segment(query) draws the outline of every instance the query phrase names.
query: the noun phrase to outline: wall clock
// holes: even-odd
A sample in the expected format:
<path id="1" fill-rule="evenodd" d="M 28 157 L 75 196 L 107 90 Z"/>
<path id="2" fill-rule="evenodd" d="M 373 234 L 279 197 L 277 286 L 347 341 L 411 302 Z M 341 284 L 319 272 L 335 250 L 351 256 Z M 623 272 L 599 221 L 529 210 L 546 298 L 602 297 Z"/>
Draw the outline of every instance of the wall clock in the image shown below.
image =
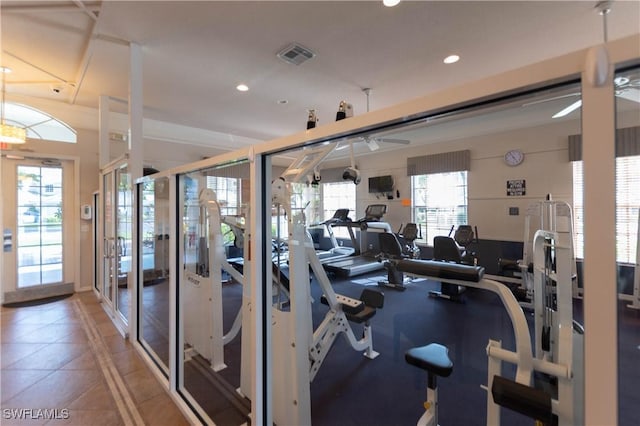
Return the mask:
<path id="1" fill-rule="evenodd" d="M 516 166 L 520 164 L 524 161 L 524 154 L 522 150 L 517 149 L 513 149 L 505 153 L 504 158 L 505 163 L 510 166 Z"/>

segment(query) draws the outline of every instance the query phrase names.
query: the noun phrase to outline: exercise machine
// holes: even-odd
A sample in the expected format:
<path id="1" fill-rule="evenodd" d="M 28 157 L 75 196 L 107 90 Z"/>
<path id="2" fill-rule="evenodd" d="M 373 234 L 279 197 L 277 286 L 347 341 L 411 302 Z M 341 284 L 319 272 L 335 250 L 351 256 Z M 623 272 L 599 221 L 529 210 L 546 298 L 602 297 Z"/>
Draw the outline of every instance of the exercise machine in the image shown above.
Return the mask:
<path id="1" fill-rule="evenodd" d="M 577 271 L 573 246 L 573 219 L 572 210 L 569 204 L 563 201 L 553 200 L 549 193 L 544 200 L 530 204 L 527 209 L 525 217 L 523 248 L 523 257 L 517 260 L 509 259 L 498 259 L 498 266 L 503 275 L 495 276 L 489 278 L 516 285 L 512 289 L 523 307 L 532 309 L 534 297 L 533 274 L 533 237 L 538 230 L 545 230 L 557 233 L 563 245 L 569 248 L 571 257 L 572 285 L 572 293 L 574 298 L 581 298 L 582 290 L 578 287 Z"/>
<path id="2" fill-rule="evenodd" d="M 392 234 L 388 233 L 379 234 L 380 252 L 377 257 L 387 272 L 387 276 L 386 280 L 379 281 L 378 285 L 383 286 L 402 291 L 406 290 L 406 285 L 413 280 L 409 277 L 405 277 L 404 273 L 395 268 L 394 260 L 403 259 L 417 259 L 420 255 L 420 250 L 415 244 L 415 240 L 418 236 L 417 225 L 413 223 L 408 223 L 405 227 L 405 233 Z"/>
<path id="3" fill-rule="evenodd" d="M 636 245 L 636 259 L 634 267 L 634 278 L 633 291 L 631 295 L 627 295 L 623 294 L 619 296 L 621 299 L 626 300 L 632 302 L 626 305 L 628 308 L 637 310 L 640 309 L 640 212 L 639 210 L 638 221 L 638 231 Z"/>
<path id="4" fill-rule="evenodd" d="M 454 231 L 454 226 L 450 229 L 448 236 L 435 236 L 433 245 L 434 249 L 434 260 L 459 264 L 470 265 L 477 265 L 477 260 L 476 253 L 470 249 L 471 246 L 478 243 L 477 234 L 477 228 L 473 228 L 469 225 L 461 225 Z M 454 285 L 444 282 L 440 282 L 441 289 L 430 291 L 428 295 L 458 302 L 463 302 L 462 295 L 465 290 L 465 286 Z"/>
<path id="5" fill-rule="evenodd" d="M 367 206 L 365 212 L 365 216 L 357 220 L 345 223 L 337 224 L 333 226 L 346 226 L 350 228 L 360 228 L 360 251 L 352 256 L 334 261 L 324 263 L 325 269 L 338 275 L 344 277 L 349 277 L 363 274 L 379 270 L 383 268 L 382 264 L 378 261 L 377 256 L 379 252 L 374 249 L 374 244 L 369 242 L 368 238 L 372 235 L 383 233 L 392 233 L 390 225 L 382 219 L 387 210 L 386 204 L 374 204 Z"/>
<path id="6" fill-rule="evenodd" d="M 316 148 L 305 149 L 301 154 L 306 161 L 299 158 L 295 164 L 304 164 L 296 170 L 289 169 L 272 183 L 272 203 L 279 209 L 284 208 L 287 220 L 289 257 L 290 303 L 287 310 L 272 306 L 272 339 L 275 350 L 272 361 L 273 376 L 279 379 L 274 383 L 273 398 L 274 422 L 278 424 L 311 424 L 311 408 L 310 385 L 336 339 L 341 335 L 345 337 L 353 349 L 372 359 L 379 354 L 373 350 L 370 320 L 375 314 L 377 309 L 383 306 L 384 294 L 367 288 L 358 299 L 336 294 L 317 255 L 311 238 L 306 228 L 304 210 L 291 208 L 291 184 L 298 182 L 324 158 L 325 150 L 333 147 L 321 146 Z M 320 299 L 329 306 L 329 310 L 318 327 L 314 330 L 311 315 L 310 269 L 312 270 L 323 295 Z M 356 338 L 352 324 L 362 324 L 362 338 Z"/>
<path id="7" fill-rule="evenodd" d="M 324 221 L 317 224 L 311 225 L 311 227 L 318 226 L 324 226 L 327 231 L 332 246 L 331 249 L 317 252 L 318 257 L 321 263 L 325 263 L 348 257 L 354 255 L 356 250 L 355 245 L 356 240 L 353 231 L 352 227 L 348 226 L 347 227 L 352 243 L 352 247 L 344 247 L 339 244 L 335 236 L 333 229 L 334 226 L 339 226 L 343 224 L 348 224 L 353 221 L 348 217 L 349 209 L 337 209 L 332 217 Z"/>
<path id="8" fill-rule="evenodd" d="M 420 257 L 421 251 L 419 247 L 416 243 L 416 239 L 422 238 L 420 227 L 415 223 L 410 222 L 403 227 L 401 226 L 399 230 L 396 234 L 401 245 L 403 255 L 404 255 L 410 258 L 419 259 Z"/>
<path id="9" fill-rule="evenodd" d="M 401 259 L 391 260 L 399 271 L 455 285 L 488 290 L 498 295 L 511 319 L 515 340 L 515 351 L 503 349 L 499 341 L 490 340 L 487 347 L 488 369 L 487 425 L 500 425 L 500 407 L 507 408 L 549 424 L 576 425 L 583 424 L 584 379 L 583 354 L 583 328 L 573 320 L 572 302 L 571 247 L 561 244 L 558 232 L 538 231 L 533 238 L 534 312 L 534 343 L 522 308 L 509 288 L 504 284 L 484 277 L 484 267 L 428 260 Z M 446 377 L 451 373 L 453 366 L 443 348 L 437 343 L 410 349 L 405 355 L 406 361 L 427 371 L 432 376 L 429 380 L 428 400 L 425 406 L 426 411 L 418 424 L 435 425 L 437 420 L 437 389 L 435 380 L 437 376 Z M 513 379 L 502 376 L 502 366 L 504 362 L 515 365 L 516 371 Z"/>
<path id="10" fill-rule="evenodd" d="M 242 311 L 250 308 L 249 288 L 245 284 L 250 269 L 247 265 L 247 259 L 241 262 L 243 273 L 239 271 L 236 264 L 230 263 L 226 256 L 224 238 L 222 232 L 222 223 L 230 226 L 235 235 L 236 244 L 242 244 L 245 251 L 250 240 L 243 235 L 246 223 L 222 216 L 215 192 L 207 187 L 199 191 L 199 221 L 201 235 L 199 239 L 196 273 L 187 268 L 184 270 L 185 284 L 182 291 L 188 308 L 184 313 L 185 362 L 197 354 L 210 361 L 211 369 L 217 372 L 227 367 L 224 360 L 224 347 L 237 337 L 242 328 L 246 331 L 241 336 L 241 348 L 249 348 L 251 324 L 250 319 L 242 315 Z M 223 325 L 223 303 L 222 288 L 224 280 L 222 276 L 223 272 L 242 285 L 242 303 L 230 328 L 225 333 Z M 250 353 L 247 349 L 241 351 L 241 375 L 239 393 L 249 396 L 251 387 Z"/>
<path id="11" fill-rule="evenodd" d="M 417 426 L 438 426 L 438 400 L 437 377 L 447 377 L 453 372 L 453 363 L 448 355 L 448 348 L 437 343 L 431 343 L 424 346 L 411 348 L 405 354 L 405 361 L 410 364 L 426 371 L 428 376 L 427 383 L 427 399 L 424 404 L 425 412 L 418 421 Z"/>

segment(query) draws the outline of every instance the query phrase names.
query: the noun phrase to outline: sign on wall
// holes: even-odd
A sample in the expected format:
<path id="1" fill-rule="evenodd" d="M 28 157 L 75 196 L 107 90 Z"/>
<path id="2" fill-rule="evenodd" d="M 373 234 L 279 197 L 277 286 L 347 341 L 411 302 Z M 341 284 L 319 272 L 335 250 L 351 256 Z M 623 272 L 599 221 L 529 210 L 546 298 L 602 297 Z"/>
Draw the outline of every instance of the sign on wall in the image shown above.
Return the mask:
<path id="1" fill-rule="evenodd" d="M 523 178 L 519 180 L 507 180 L 507 196 L 522 196 L 526 195 L 526 182 Z"/>

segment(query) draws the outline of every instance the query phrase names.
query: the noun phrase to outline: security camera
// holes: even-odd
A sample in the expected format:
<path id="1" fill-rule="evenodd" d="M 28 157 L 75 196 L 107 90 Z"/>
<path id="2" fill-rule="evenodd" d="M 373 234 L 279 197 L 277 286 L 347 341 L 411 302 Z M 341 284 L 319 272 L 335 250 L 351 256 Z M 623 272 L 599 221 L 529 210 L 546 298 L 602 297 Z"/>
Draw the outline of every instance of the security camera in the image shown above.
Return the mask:
<path id="1" fill-rule="evenodd" d="M 308 130 L 316 127 L 316 125 L 318 121 L 318 119 L 316 115 L 316 111 L 314 109 L 310 109 L 308 112 L 307 128 Z"/>
<path id="2" fill-rule="evenodd" d="M 347 167 L 344 171 L 342 176 L 344 181 L 345 180 L 349 180 L 353 181 L 354 184 L 357 185 L 361 182 L 361 177 L 360 172 L 356 169 L 352 167 Z"/>
<path id="3" fill-rule="evenodd" d="M 340 102 L 338 111 L 336 114 L 336 121 L 339 121 L 343 119 L 348 118 L 353 116 L 353 108 L 352 104 L 348 103 L 344 100 Z"/>
<path id="4" fill-rule="evenodd" d="M 313 176 L 311 181 L 311 185 L 316 186 L 320 183 L 321 179 L 321 176 L 319 172 L 318 171 L 314 171 Z"/>

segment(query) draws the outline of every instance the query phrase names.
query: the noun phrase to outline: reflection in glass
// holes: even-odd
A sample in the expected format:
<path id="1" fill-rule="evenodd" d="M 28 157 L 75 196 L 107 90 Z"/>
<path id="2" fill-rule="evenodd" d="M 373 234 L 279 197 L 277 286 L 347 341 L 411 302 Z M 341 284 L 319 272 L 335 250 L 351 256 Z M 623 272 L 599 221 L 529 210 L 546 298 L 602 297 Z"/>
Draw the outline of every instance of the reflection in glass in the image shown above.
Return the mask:
<path id="1" fill-rule="evenodd" d="M 131 270 L 132 249 L 131 245 L 132 241 L 132 194 L 131 175 L 128 171 L 127 165 L 116 170 L 117 192 L 116 190 L 117 220 L 116 224 L 117 228 L 117 284 L 118 288 L 117 293 L 117 308 L 126 321 L 128 319 L 129 305 L 129 274 Z"/>
<path id="2" fill-rule="evenodd" d="M 242 163 L 229 166 L 195 171 L 179 176 L 179 193 L 181 244 L 180 274 L 177 278 L 179 288 L 181 317 L 184 321 L 178 326 L 184 338 L 184 361 L 181 366 L 180 376 L 184 378 L 182 392 L 190 400 L 201 407 L 211 421 L 220 424 L 240 425 L 246 422 L 251 403 L 242 396 L 250 393 L 249 353 L 243 340 L 250 338 L 246 330 L 249 316 L 241 316 L 241 306 L 249 306 L 248 288 L 244 286 L 244 272 L 249 269 L 244 253 L 246 243 L 244 234 L 246 211 L 249 193 L 249 163 Z"/>
<path id="3" fill-rule="evenodd" d="M 169 179 L 165 177 L 140 184 L 138 190 L 141 194 L 140 201 L 141 207 L 139 211 L 142 215 L 142 229 L 140 233 L 142 254 L 141 259 L 142 264 L 143 284 L 140 290 L 139 322 L 141 326 L 141 339 L 143 344 L 152 354 L 157 361 L 167 369 L 169 365 L 169 236 L 170 225 L 169 220 L 170 207 L 169 202 Z"/>
<path id="4" fill-rule="evenodd" d="M 640 253 L 638 253 L 640 233 L 640 160 L 640 68 L 616 72 L 614 79 L 616 102 L 616 256 L 618 274 L 617 278 L 619 298 L 618 309 L 618 390 L 619 425 L 637 424 L 640 413 L 640 395 L 637 390 L 640 379 L 640 348 L 638 344 L 640 340 L 639 314 L 640 310 Z"/>
<path id="5" fill-rule="evenodd" d="M 113 207 L 114 203 L 113 180 L 113 171 L 103 175 L 103 190 L 104 194 L 103 203 L 103 249 L 103 253 L 104 261 L 100 263 L 102 266 L 102 295 L 109 301 L 113 299 L 112 290 L 112 286 L 115 273 L 115 267 L 116 245 L 114 233 L 114 222 Z"/>
<path id="6" fill-rule="evenodd" d="M 573 376 L 557 378 L 540 374 L 535 383 L 556 400 L 562 398 L 562 415 L 580 424 L 582 414 L 582 335 L 572 321 L 582 322 L 582 309 L 578 286 L 573 287 L 575 266 L 571 248 L 571 215 L 556 212 L 562 223 L 538 223 L 537 228 L 553 231 L 553 247 L 538 237 L 539 247 L 547 247 L 546 255 L 535 258 L 527 246 L 533 243 L 534 235 L 527 227 L 530 206 L 543 204 L 549 195 L 564 206 L 573 205 L 572 165 L 568 153 L 569 136 L 580 134 L 580 111 L 557 118 L 551 117 L 581 96 L 577 83 L 520 96 L 409 124 L 403 128 L 386 129 L 370 138 L 411 141 L 405 149 L 381 144 L 378 152 L 372 152 L 359 135 L 352 144 L 362 181 L 392 174 L 395 185 L 393 192 L 373 195 L 360 185 L 356 191 L 356 211 L 352 219 L 362 218 L 368 204 L 386 204 L 388 211 L 383 220 L 395 231 L 412 222 L 421 226 L 423 239 L 429 234 L 451 232 L 451 226 L 469 225 L 478 231 L 480 240 L 474 248 L 478 264 L 511 299 L 524 324 L 536 356 L 561 369 L 571 362 Z M 503 349 L 513 351 L 517 348 L 510 316 L 501 299 L 482 288 L 468 288 L 463 294 L 465 305 L 427 296 L 440 288 L 440 280 L 406 275 L 397 277 L 387 261 L 388 270 L 357 274 L 356 258 L 351 259 L 351 268 L 317 268 L 321 251 L 332 249 L 326 239 L 314 240 L 314 251 L 302 249 L 306 228 L 312 223 L 303 218 L 311 216 L 304 204 L 286 197 L 271 209 L 290 223 L 272 222 L 274 257 L 280 259 L 272 277 L 278 287 L 287 288 L 288 300 L 279 299 L 265 319 L 271 326 L 272 389 L 274 421 L 279 424 L 415 424 L 424 412 L 427 373 L 406 363 L 404 355 L 408 349 L 436 342 L 447 347 L 455 368 L 449 377 L 438 379 L 441 424 L 487 424 L 487 406 L 491 396 L 480 386 L 487 385 L 491 365 L 486 350 L 489 340 L 500 341 Z M 364 348 L 326 332 L 339 311 L 348 312 L 350 307 L 331 302 L 332 291 L 354 304 L 370 292 L 384 291 L 384 306 L 366 321 L 358 322 L 351 313 L 343 323 L 359 339 L 370 331 L 378 357 L 370 360 Z M 423 198 L 428 184 L 420 176 L 464 171 L 465 183 L 445 192 L 440 181 L 431 191 L 442 196 L 431 205 Z M 352 165 L 343 137 L 325 158 L 327 172 Z M 293 159 L 291 174 L 274 172 L 273 178 L 290 179 L 292 193 L 295 184 L 306 183 L 305 176 L 293 175 L 295 161 L 319 144 L 278 154 Z M 546 287 L 534 293 L 524 277 L 531 261 L 538 265 L 538 278 L 546 265 Z M 523 308 L 532 309 L 536 295 L 547 304 L 537 312 L 550 314 L 543 325 L 533 323 L 536 315 L 524 315 Z M 531 424 L 524 415 L 501 408 L 502 424 Z M 437 155 L 462 151 L 470 151 L 470 164 L 439 160 Z M 525 161 L 515 167 L 504 163 L 504 153 L 517 148 L 525 153 Z M 503 359 L 497 373 L 514 381 L 516 365 Z M 371 263 L 383 259 L 382 239 L 373 238 Z M 432 259 L 434 255 L 430 240 L 421 242 L 421 259 Z M 512 258 L 517 270 L 510 274 L 499 267 L 499 259 Z M 526 191 L 511 195 L 508 181 L 517 180 Z M 274 185 L 266 199 L 275 199 L 281 190 Z M 544 342 L 539 332 L 548 328 L 552 339 Z M 353 224 L 359 233 L 372 225 Z M 415 159 L 416 168 L 408 167 L 408 158 Z M 562 304 L 555 292 L 562 287 Z M 392 279 L 400 280 L 397 287 L 389 285 Z M 562 317 L 562 328 L 552 321 Z M 437 211 L 442 206 L 450 206 L 447 212 Z M 324 162 L 316 166 L 323 175 Z"/>

